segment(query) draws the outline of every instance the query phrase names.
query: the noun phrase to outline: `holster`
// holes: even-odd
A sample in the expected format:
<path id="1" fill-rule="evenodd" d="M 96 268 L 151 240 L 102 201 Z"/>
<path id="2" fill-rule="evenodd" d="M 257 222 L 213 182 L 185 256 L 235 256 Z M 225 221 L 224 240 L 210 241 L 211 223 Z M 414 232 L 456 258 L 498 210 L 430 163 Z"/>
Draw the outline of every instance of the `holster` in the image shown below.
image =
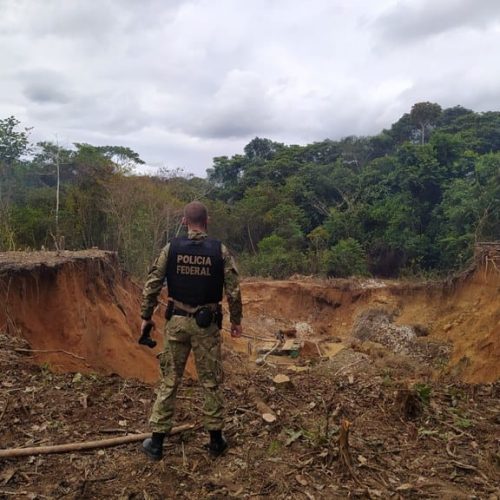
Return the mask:
<path id="1" fill-rule="evenodd" d="M 222 305 L 218 303 L 214 318 L 214 321 L 217 325 L 219 329 L 222 329 L 223 318 L 223 314 Z"/>
<path id="2" fill-rule="evenodd" d="M 165 311 L 165 317 L 168 322 L 171 318 L 172 318 L 174 309 L 174 302 L 169 300 Z"/>

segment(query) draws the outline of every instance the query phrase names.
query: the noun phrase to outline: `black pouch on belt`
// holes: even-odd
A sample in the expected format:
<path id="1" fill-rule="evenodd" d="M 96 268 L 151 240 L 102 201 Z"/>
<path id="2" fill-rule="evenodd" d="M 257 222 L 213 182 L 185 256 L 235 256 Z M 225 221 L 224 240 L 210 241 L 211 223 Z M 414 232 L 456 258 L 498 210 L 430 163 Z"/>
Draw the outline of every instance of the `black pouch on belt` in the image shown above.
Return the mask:
<path id="1" fill-rule="evenodd" d="M 197 325 L 201 328 L 206 328 L 212 324 L 214 317 L 214 312 L 208 307 L 200 307 L 196 312 L 194 316 Z"/>

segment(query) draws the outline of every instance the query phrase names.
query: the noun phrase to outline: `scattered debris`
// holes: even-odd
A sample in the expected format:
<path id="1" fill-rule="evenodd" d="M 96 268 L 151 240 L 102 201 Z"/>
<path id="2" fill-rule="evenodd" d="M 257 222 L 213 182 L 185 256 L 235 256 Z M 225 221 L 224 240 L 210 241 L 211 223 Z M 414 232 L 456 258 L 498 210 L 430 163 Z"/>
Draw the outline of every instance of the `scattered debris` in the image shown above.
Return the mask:
<path id="1" fill-rule="evenodd" d="M 301 343 L 298 341 L 293 339 L 289 339 L 284 342 L 270 349 L 266 348 L 262 348 L 258 350 L 258 354 L 264 354 L 276 356 L 296 356 L 300 353 L 301 347 Z"/>
<path id="2" fill-rule="evenodd" d="M 364 495 L 368 490 L 374 498 L 386 498 L 408 492 L 418 497 L 445 496 L 444 492 L 460 490 L 471 496 L 488 498 L 496 494 L 494 465 L 500 408 L 500 384 L 469 386 L 448 380 L 408 386 L 423 401 L 419 418 L 407 420 L 399 411 L 397 392 L 411 373 L 402 373 L 403 379 L 388 379 L 385 372 L 378 372 L 368 356 L 346 348 L 333 358 L 308 366 L 306 371 L 294 373 L 294 391 L 276 391 L 273 379 L 284 372 L 268 365 L 252 370 L 235 351 L 225 350 L 227 415 L 226 431 L 231 447 L 226 455 L 215 462 L 207 460 L 203 447 L 207 434 L 192 429 L 167 440 L 165 458 L 157 467 L 149 464 L 133 443 L 107 449 L 75 450 L 66 455 L 53 454 L 0 460 L 0 496 L 14 496 L 24 491 L 40 497 L 109 498 L 124 490 L 129 498 L 151 498 L 174 497 L 181 491 L 189 498 L 246 497 L 298 498 L 307 492 L 315 498 Z M 99 441 L 102 433 L 137 440 L 148 434 L 146 421 L 153 395 L 152 388 L 140 382 L 111 377 L 80 376 L 76 396 L 72 374 L 58 375 L 31 364 L 30 359 L 10 349 L 22 340 L 7 337 L 0 345 L 3 372 L 0 387 L 0 403 L 13 394 L 0 425 L 0 448 L 25 448 L 63 444 L 69 438 L 74 442 Z M 182 387 L 178 404 L 177 422 L 183 426 L 198 412 L 203 403 L 202 394 L 187 381 Z M 422 473 L 418 463 L 433 471 L 432 479 L 420 479 Z M 88 395 L 89 407 L 84 409 L 80 401 L 80 394 Z M 127 420 L 126 429 L 117 425 L 120 420 Z M 403 485 L 412 485 L 412 489 L 395 490 Z"/>
<path id="3" fill-rule="evenodd" d="M 291 328 L 289 329 L 281 329 L 279 333 L 284 337 L 288 337 L 295 338 L 297 335 L 297 329 L 295 328 Z"/>
<path id="4" fill-rule="evenodd" d="M 397 353 L 408 353 L 417 336 L 413 327 L 406 325 L 396 325 L 392 322 L 394 315 L 383 309 L 369 309 L 362 312 L 356 320 L 353 330 L 353 336 L 363 341 L 369 340 L 381 344 Z"/>
<path id="5" fill-rule="evenodd" d="M 273 379 L 273 383 L 278 387 L 290 387 L 292 384 L 290 379 L 287 375 L 283 374 L 277 374 Z"/>
<path id="6" fill-rule="evenodd" d="M 248 391 L 249 395 L 252 399 L 254 404 L 262 418 L 266 423 L 272 423 L 276 421 L 277 417 L 275 413 L 262 399 L 257 393 L 256 389 L 254 387 L 250 387 Z"/>

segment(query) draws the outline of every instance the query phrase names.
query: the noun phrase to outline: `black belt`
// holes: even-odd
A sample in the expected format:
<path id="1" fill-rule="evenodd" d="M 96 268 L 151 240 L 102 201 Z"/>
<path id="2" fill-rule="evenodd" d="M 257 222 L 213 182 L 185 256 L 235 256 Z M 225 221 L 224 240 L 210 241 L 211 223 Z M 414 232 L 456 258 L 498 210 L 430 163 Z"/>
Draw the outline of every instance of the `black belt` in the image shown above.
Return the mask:
<path id="1" fill-rule="evenodd" d="M 186 317 L 194 317 L 196 313 L 191 313 L 181 309 L 174 308 L 172 314 L 173 315 L 181 316 Z"/>

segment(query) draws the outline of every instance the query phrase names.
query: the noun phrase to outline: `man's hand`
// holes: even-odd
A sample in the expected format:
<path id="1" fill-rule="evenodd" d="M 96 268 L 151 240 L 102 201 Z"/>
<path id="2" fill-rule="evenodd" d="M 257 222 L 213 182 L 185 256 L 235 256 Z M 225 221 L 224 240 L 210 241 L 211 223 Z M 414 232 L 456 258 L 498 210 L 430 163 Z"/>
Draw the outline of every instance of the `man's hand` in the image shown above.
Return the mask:
<path id="1" fill-rule="evenodd" d="M 235 338 L 239 338 L 242 336 L 243 330 L 242 326 L 241 324 L 237 325 L 232 323 L 231 326 L 230 332 L 232 337 Z"/>
<path id="2" fill-rule="evenodd" d="M 155 323 L 150 319 L 148 320 L 143 320 L 141 326 L 141 336 L 138 342 L 142 345 L 145 345 L 150 348 L 154 348 L 158 343 L 150 337 L 151 330 L 155 328 Z"/>

